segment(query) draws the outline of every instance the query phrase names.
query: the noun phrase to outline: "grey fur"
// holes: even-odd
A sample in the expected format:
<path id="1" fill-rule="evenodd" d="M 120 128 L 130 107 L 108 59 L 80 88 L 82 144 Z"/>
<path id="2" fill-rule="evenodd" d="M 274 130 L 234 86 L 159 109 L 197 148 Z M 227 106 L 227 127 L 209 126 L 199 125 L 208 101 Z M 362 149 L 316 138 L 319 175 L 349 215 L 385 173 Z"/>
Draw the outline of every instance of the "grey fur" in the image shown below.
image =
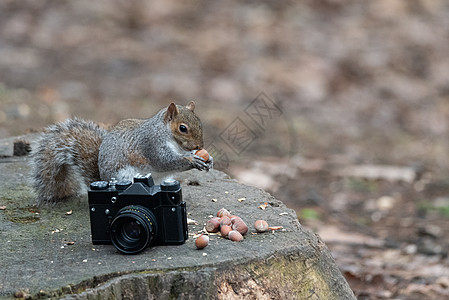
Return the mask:
<path id="1" fill-rule="evenodd" d="M 32 159 L 32 170 L 34 182 L 34 186 L 38 195 L 37 204 L 50 203 L 72 196 L 78 191 L 82 189 L 86 182 L 99 180 L 98 168 L 96 165 L 99 145 L 108 131 L 91 122 L 75 118 L 48 127 L 38 140 L 33 148 Z M 89 159 L 85 160 L 80 157 L 81 153 L 85 156 L 89 156 Z"/>
<path id="2" fill-rule="evenodd" d="M 38 194 L 37 205 L 41 204 L 57 202 L 85 190 L 88 183 L 98 180 L 110 180 L 113 176 L 119 180 L 130 179 L 138 172 L 143 173 L 152 172 L 156 180 L 172 172 L 187 170 L 193 168 L 201 170 L 207 170 L 213 167 L 212 158 L 207 163 L 194 154 L 196 149 L 203 147 L 201 122 L 191 109 L 178 106 L 183 116 L 187 118 L 195 129 L 195 139 L 185 141 L 191 150 L 181 147 L 173 136 L 169 122 L 163 119 L 168 108 L 163 109 L 151 118 L 144 120 L 137 120 L 131 119 L 120 122 L 109 132 L 105 129 L 92 122 L 74 118 L 48 127 L 33 148 L 33 173 L 34 185 Z"/>

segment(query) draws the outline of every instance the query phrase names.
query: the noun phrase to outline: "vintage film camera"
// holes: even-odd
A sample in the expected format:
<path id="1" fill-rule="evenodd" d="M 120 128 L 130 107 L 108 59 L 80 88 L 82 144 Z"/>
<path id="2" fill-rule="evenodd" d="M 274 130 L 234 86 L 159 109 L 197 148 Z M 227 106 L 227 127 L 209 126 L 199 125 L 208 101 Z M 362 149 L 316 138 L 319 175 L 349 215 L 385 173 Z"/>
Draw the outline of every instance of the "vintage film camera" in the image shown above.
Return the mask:
<path id="1" fill-rule="evenodd" d="M 103 181 L 98 181 L 91 183 L 88 193 L 92 239 L 93 244 L 113 244 L 121 252 L 127 254 L 135 254 L 150 246 L 158 245 L 183 244 L 188 237 L 188 232 L 186 210 L 186 204 L 182 199 L 182 193 L 179 181 L 168 179 L 155 186 L 152 178 L 149 174 L 145 176 L 135 175 L 133 182 L 127 181 L 118 182 L 113 179 L 109 182 Z"/>

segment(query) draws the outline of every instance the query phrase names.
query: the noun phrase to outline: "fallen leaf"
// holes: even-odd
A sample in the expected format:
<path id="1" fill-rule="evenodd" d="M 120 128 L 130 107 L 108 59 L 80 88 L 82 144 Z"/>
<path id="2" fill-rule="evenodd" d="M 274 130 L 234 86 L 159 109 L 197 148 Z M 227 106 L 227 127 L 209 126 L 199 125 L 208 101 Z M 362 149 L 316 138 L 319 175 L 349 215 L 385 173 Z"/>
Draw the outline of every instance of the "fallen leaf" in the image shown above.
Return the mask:
<path id="1" fill-rule="evenodd" d="M 0 210 L 6 210 L 6 206 L 0 206 Z"/>
<path id="2" fill-rule="evenodd" d="M 71 241 L 67 242 L 67 245 L 73 245 L 76 243 L 74 241 Z"/>
<path id="3" fill-rule="evenodd" d="M 449 288 L 449 277 L 439 277 L 438 279 L 437 277 L 436 283 L 443 287 L 444 288 Z"/>

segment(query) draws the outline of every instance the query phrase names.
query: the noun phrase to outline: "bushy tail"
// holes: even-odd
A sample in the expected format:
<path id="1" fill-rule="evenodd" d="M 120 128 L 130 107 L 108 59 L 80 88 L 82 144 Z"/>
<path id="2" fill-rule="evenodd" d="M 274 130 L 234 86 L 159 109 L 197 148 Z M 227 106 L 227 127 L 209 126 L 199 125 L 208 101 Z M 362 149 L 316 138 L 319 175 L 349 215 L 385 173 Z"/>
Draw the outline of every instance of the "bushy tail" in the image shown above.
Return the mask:
<path id="1" fill-rule="evenodd" d="M 86 184 L 92 181 L 99 180 L 98 157 L 99 148 L 104 136 L 107 132 L 106 129 L 100 127 L 95 123 L 74 118 L 48 127 L 37 142 L 33 148 L 33 173 L 34 185 L 38 194 L 37 204 L 57 202 L 68 197 L 75 195 L 79 192 L 85 190 Z"/>

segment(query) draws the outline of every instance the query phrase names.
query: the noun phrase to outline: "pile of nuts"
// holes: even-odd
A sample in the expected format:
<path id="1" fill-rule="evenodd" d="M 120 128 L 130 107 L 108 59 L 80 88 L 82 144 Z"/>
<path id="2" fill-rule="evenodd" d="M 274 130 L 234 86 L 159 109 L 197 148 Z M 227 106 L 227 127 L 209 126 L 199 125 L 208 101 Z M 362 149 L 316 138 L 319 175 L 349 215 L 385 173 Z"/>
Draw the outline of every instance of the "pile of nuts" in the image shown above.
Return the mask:
<path id="1" fill-rule="evenodd" d="M 233 215 L 226 209 L 222 207 L 217 213 L 216 217 L 213 217 L 206 222 L 205 228 L 208 233 L 220 233 L 223 238 L 227 238 L 232 241 L 239 241 L 243 240 L 243 236 L 248 232 L 248 227 L 246 224 L 239 216 Z M 270 230 L 275 230 L 280 228 L 269 227 L 267 222 L 264 220 L 257 220 L 254 225 L 255 228 L 258 233 L 264 232 Z M 209 236 L 202 234 L 195 241 L 196 249 L 203 249 L 208 245 L 209 241 Z"/>
<path id="2" fill-rule="evenodd" d="M 248 227 L 244 221 L 240 217 L 233 215 L 226 209 L 222 208 L 217 212 L 217 216 L 210 219 L 206 222 L 206 232 L 213 233 L 220 232 L 222 237 L 227 238 L 233 241 L 242 241 L 243 237 L 248 231 Z"/>

